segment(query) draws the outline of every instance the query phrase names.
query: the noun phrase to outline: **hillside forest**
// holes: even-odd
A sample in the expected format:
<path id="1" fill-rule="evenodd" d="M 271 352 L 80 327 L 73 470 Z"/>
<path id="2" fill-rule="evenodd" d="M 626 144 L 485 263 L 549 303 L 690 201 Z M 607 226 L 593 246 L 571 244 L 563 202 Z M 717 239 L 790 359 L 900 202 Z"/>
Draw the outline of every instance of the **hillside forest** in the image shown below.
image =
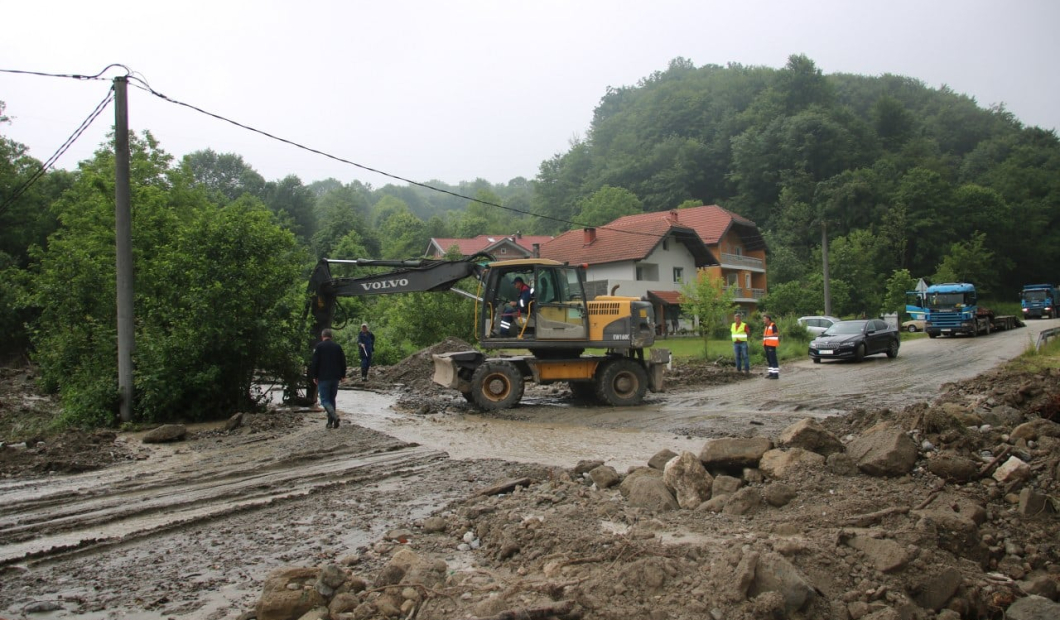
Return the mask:
<path id="1" fill-rule="evenodd" d="M 915 280 L 975 282 L 988 298 L 1013 300 L 1023 283 L 1060 281 L 1060 147 L 1055 131 L 1025 126 L 1001 105 L 985 109 L 970 97 L 901 76 L 824 75 L 806 56 L 793 55 L 784 67 L 696 65 L 683 57 L 632 85 L 605 91 L 583 136 L 541 164 L 535 177 L 495 183 L 480 179 L 450 184 L 436 179 L 405 185 L 262 177 L 237 154 L 203 149 L 177 160 L 142 127 L 131 137 L 133 234 L 136 285 L 135 416 L 142 421 L 213 418 L 256 404 L 262 379 L 297 380 L 308 352 L 304 310 L 307 275 L 318 258 L 409 258 L 422 256 L 430 238 L 516 233 L 553 235 L 584 226 L 600 226 L 623 215 L 716 203 L 755 222 L 767 238 L 769 292 L 762 305 L 777 314 L 805 314 L 823 311 L 822 240 L 828 238 L 832 311 L 841 316 L 897 310 Z M 45 170 L 26 148 L 2 135 L 18 111 L 6 111 L 0 97 L 0 358 L 34 360 L 42 387 L 61 396 L 66 424 L 114 425 L 117 404 L 114 232 L 114 153 L 107 143 L 74 171 Z M 456 295 L 411 294 L 344 300 L 340 315 L 352 325 L 367 320 L 378 339 L 377 362 L 392 363 L 449 335 L 471 340 L 471 303 Z M 351 341 L 356 328 L 340 332 L 339 342 Z"/>

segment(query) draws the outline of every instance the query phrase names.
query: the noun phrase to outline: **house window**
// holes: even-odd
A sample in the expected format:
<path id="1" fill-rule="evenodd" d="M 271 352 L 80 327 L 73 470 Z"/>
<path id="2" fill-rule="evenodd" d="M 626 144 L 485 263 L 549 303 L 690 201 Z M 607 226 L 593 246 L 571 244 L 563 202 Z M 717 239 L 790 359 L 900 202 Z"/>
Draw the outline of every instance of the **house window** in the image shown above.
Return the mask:
<path id="1" fill-rule="evenodd" d="M 665 252 L 669 250 L 669 244 L 668 239 L 664 239 L 662 243 L 662 248 Z"/>
<path id="2" fill-rule="evenodd" d="M 743 254 L 742 247 L 740 246 L 733 246 L 733 254 L 737 256 L 742 256 Z"/>
<path id="3" fill-rule="evenodd" d="M 673 267 L 673 282 L 677 283 L 683 281 L 683 267 Z"/>
<path id="4" fill-rule="evenodd" d="M 746 272 L 745 277 L 745 281 L 744 288 L 750 289 L 751 287 L 751 274 Z"/>
<path id="5" fill-rule="evenodd" d="M 507 248 L 502 248 L 501 247 L 500 252 L 502 255 L 507 253 Z"/>
<path id="6" fill-rule="evenodd" d="M 659 277 L 658 265 L 643 263 L 636 266 L 636 280 L 641 281 L 658 281 Z"/>
<path id="7" fill-rule="evenodd" d="M 728 286 L 738 286 L 738 273 L 727 273 L 726 276 L 726 282 Z"/>

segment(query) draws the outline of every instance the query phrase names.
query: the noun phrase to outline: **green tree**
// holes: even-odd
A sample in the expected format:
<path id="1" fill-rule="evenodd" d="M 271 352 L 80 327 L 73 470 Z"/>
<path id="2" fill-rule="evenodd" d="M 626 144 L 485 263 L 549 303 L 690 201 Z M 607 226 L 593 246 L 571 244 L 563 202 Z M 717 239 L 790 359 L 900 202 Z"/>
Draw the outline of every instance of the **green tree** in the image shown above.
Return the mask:
<path id="1" fill-rule="evenodd" d="M 986 239 L 985 233 L 976 233 L 969 240 L 951 244 L 949 253 L 944 256 L 932 278 L 933 282 L 967 282 L 975 284 L 980 296 L 990 295 L 997 287 L 999 271 L 1007 267 L 1007 261 L 996 258 L 994 253 L 985 247 Z"/>
<path id="2" fill-rule="evenodd" d="M 148 132 L 130 139 L 136 310 L 135 419 L 158 421 L 226 416 L 255 403 L 250 386 L 257 373 L 286 378 L 299 373 L 304 330 L 298 319 L 304 298 L 304 283 L 298 281 L 306 258 L 299 250 L 292 235 L 279 229 L 263 205 L 247 196 L 221 209 L 210 203 L 185 169 L 177 168 Z M 114 157 L 106 147 L 80 166 L 77 183 L 54 205 L 62 225 L 35 254 L 41 266 L 31 294 L 42 315 L 32 335 L 44 387 L 60 393 L 66 423 L 106 425 L 116 422 L 117 401 L 114 229 Z"/>
<path id="3" fill-rule="evenodd" d="M 725 321 L 727 316 L 734 308 L 734 290 L 726 286 L 724 280 L 714 275 L 707 269 L 699 269 L 694 281 L 682 282 L 680 289 L 680 302 L 684 313 L 694 316 L 698 319 L 698 332 L 703 341 L 703 354 L 707 356 L 710 337 Z"/>
<path id="4" fill-rule="evenodd" d="M 266 183 L 264 178 L 245 162 L 241 156 L 233 153 L 218 154 L 211 149 L 206 149 L 184 155 L 183 163 L 188 169 L 197 184 L 205 187 L 212 201 L 223 204 L 233 201 L 246 193 L 261 199 L 265 198 Z"/>
<path id="5" fill-rule="evenodd" d="M 631 191 L 606 185 L 578 204 L 579 211 L 574 220 L 580 224 L 588 226 L 602 226 L 624 216 L 643 212 L 640 200 Z"/>
<path id="6" fill-rule="evenodd" d="M 314 207 L 315 201 L 312 191 L 295 175 L 290 175 L 279 181 L 266 183 L 265 191 L 265 202 L 271 211 L 276 214 L 283 225 L 294 233 L 303 243 L 308 244 L 317 231 L 317 221 Z"/>
<path id="7" fill-rule="evenodd" d="M 895 269 L 887 281 L 882 303 L 879 312 L 884 313 L 896 312 L 902 315 L 906 304 L 906 293 L 914 290 L 917 282 L 906 269 Z"/>

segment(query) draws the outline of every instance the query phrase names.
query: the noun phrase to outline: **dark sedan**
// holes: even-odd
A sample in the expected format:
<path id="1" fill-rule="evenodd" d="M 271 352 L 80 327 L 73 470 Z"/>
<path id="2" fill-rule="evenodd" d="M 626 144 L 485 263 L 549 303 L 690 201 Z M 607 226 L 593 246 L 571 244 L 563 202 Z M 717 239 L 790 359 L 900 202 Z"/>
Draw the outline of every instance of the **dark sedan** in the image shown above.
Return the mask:
<path id="1" fill-rule="evenodd" d="M 866 356 L 884 352 L 889 358 L 897 357 L 900 345 L 900 332 L 884 321 L 876 319 L 839 321 L 809 343 L 809 355 L 815 364 L 824 359 L 853 359 L 860 362 Z"/>

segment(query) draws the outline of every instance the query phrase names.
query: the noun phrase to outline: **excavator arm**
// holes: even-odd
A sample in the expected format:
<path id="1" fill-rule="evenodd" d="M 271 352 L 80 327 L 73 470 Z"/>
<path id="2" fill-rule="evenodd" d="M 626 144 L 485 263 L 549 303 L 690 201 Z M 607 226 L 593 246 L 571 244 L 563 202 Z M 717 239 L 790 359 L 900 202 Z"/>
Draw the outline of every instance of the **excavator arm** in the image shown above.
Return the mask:
<path id="1" fill-rule="evenodd" d="M 492 259 L 488 255 L 478 254 L 468 258 L 459 260 L 429 260 L 321 259 L 311 275 L 308 286 L 308 297 L 306 311 L 313 315 L 312 342 L 319 342 L 321 330 L 332 326 L 337 298 L 415 292 L 438 292 L 451 291 L 475 298 L 470 294 L 452 287 L 459 281 L 469 277 L 479 278 L 485 269 L 483 263 Z M 333 277 L 330 268 L 331 264 L 342 264 L 366 267 L 389 267 L 390 271 L 357 277 Z"/>

